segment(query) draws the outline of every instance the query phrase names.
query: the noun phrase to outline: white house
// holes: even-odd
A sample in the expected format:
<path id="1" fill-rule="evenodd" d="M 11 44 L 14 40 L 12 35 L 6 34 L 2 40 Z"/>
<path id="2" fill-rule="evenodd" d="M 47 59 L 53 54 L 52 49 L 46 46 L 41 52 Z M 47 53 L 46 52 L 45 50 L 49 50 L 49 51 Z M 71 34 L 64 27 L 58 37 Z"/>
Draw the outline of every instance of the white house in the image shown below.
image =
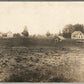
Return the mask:
<path id="1" fill-rule="evenodd" d="M 0 31 L 0 37 L 2 37 L 2 33 Z"/>
<path id="2" fill-rule="evenodd" d="M 10 31 L 8 32 L 7 33 L 7 38 L 12 38 L 13 37 L 13 33 Z"/>
<path id="3" fill-rule="evenodd" d="M 80 31 L 76 31 L 71 34 L 71 39 L 84 39 L 84 34 Z"/>

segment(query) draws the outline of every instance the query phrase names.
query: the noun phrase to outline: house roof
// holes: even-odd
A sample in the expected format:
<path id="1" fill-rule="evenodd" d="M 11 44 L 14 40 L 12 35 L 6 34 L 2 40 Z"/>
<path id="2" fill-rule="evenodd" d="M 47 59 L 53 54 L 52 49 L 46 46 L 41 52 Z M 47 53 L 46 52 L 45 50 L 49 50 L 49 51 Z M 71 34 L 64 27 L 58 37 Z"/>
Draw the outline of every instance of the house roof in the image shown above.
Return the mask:
<path id="1" fill-rule="evenodd" d="M 75 31 L 71 34 L 80 34 L 78 33 L 84 34 L 80 31 Z"/>
<path id="2" fill-rule="evenodd" d="M 58 36 L 58 38 L 60 38 L 62 40 L 66 39 L 62 36 Z"/>
<path id="3" fill-rule="evenodd" d="M 56 36 L 55 39 L 57 38 L 62 40 L 66 39 L 62 36 Z"/>

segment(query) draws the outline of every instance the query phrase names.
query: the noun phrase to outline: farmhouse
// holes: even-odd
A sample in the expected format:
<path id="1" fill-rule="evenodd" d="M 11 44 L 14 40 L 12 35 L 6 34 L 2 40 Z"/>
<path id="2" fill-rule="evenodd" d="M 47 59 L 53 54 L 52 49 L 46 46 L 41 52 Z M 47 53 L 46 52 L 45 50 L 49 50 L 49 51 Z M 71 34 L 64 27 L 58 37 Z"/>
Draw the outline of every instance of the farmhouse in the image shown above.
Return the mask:
<path id="1" fill-rule="evenodd" d="M 76 31 L 71 34 L 71 39 L 84 39 L 84 34 L 80 31 Z"/>

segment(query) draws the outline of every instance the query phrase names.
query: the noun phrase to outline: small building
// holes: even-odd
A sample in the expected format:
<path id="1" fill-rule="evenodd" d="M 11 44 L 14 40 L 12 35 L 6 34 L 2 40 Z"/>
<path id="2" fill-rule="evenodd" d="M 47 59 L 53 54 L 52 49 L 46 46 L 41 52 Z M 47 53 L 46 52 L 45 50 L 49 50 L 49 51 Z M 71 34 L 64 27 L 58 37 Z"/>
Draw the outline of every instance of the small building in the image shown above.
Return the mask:
<path id="1" fill-rule="evenodd" d="M 55 42 L 59 42 L 64 40 L 66 39 L 62 36 L 56 36 L 55 38 Z"/>
<path id="2" fill-rule="evenodd" d="M 84 39 L 84 34 L 80 31 L 76 31 L 71 34 L 71 39 Z"/>
<path id="3" fill-rule="evenodd" d="M 62 36 L 58 36 L 58 37 L 60 40 L 64 40 L 66 39 Z"/>
<path id="4" fill-rule="evenodd" d="M 0 31 L 0 39 L 2 37 L 2 33 Z"/>
<path id="5" fill-rule="evenodd" d="M 55 39 L 55 42 L 60 42 L 60 40 L 57 36 Z"/>
<path id="6" fill-rule="evenodd" d="M 12 38 L 13 37 L 13 33 L 10 31 L 8 32 L 7 33 L 7 38 Z"/>

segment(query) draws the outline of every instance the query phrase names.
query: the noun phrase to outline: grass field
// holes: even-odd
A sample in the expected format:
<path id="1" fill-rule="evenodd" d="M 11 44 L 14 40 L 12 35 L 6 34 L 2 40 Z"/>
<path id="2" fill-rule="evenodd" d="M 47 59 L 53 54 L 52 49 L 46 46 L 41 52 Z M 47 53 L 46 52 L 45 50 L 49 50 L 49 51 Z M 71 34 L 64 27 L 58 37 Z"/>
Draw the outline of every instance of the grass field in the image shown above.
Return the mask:
<path id="1" fill-rule="evenodd" d="M 29 46 L 23 45 L 24 46 L 18 45 L 20 46 L 14 45 L 14 41 L 10 42 L 0 41 L 1 42 L 3 42 L 0 45 L 0 81 L 3 82 L 84 82 L 84 44 L 82 43 L 77 43 L 73 41 L 68 41 L 70 40 L 54 44 L 50 46 L 49 45 L 45 46 L 41 45 L 33 45 Z M 12 46 L 7 45 L 10 43 L 11 45 Z M 7 43 L 7 44 L 4 45 L 4 43 Z M 16 40 L 15 42 L 17 43 Z"/>

